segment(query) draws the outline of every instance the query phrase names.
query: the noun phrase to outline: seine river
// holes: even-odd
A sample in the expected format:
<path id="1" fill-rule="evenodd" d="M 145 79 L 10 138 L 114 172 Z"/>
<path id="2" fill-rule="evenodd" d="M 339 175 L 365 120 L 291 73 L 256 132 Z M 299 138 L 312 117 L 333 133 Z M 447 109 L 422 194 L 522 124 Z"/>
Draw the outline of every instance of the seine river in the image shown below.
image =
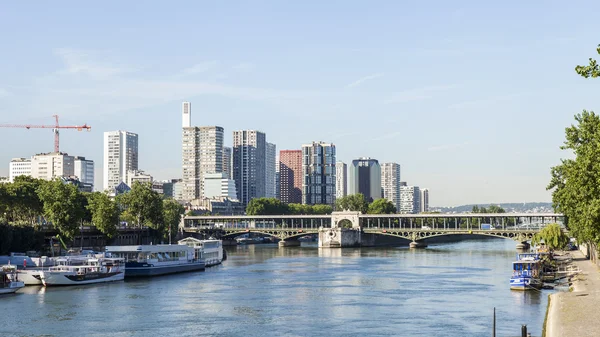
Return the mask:
<path id="1" fill-rule="evenodd" d="M 546 309 L 548 292 L 517 292 L 509 290 L 508 283 L 515 254 L 515 243 L 510 240 L 486 240 L 437 245 L 423 250 L 410 250 L 406 248 L 373 248 L 330 250 L 320 250 L 313 246 L 279 248 L 275 245 L 256 245 L 228 248 L 228 260 L 221 265 L 199 272 L 108 284 L 57 288 L 27 287 L 18 294 L 0 297 L 0 336 L 318 336 L 491 336 L 493 307 L 497 310 L 497 336 L 519 336 L 521 324 L 527 324 L 533 336 L 540 336 Z"/>

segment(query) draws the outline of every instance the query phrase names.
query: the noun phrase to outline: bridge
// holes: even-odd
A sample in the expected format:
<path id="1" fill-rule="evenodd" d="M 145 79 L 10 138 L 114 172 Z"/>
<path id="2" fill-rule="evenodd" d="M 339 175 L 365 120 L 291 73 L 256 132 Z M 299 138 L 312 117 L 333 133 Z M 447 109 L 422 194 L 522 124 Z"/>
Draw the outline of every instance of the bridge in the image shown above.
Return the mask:
<path id="1" fill-rule="evenodd" d="M 549 223 L 564 223 L 564 215 L 555 213 L 498 213 L 420 214 L 366 214 L 346 211 L 344 212 L 334 212 L 328 215 L 269 215 L 247 216 L 185 216 L 182 230 L 187 233 L 194 233 L 226 239 L 231 239 L 246 233 L 259 233 L 280 239 L 280 246 L 299 245 L 298 238 L 311 234 L 319 234 L 319 247 L 371 246 L 376 235 L 387 235 L 410 240 L 413 247 L 424 246 L 423 240 L 434 237 L 450 235 L 483 235 L 511 239 L 524 244 Z"/>

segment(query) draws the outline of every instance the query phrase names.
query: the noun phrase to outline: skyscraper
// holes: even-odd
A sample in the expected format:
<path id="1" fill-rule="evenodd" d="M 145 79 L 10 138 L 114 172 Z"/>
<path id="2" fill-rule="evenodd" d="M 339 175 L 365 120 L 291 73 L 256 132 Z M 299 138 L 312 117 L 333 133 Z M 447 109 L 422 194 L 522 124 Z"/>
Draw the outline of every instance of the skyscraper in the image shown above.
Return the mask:
<path id="1" fill-rule="evenodd" d="M 303 157 L 302 172 L 303 177 L 302 186 L 302 200 L 303 204 L 325 204 L 334 205 L 335 201 L 336 175 L 336 152 L 335 145 L 331 143 L 315 142 L 311 144 L 302 145 L 302 153 Z"/>
<path id="2" fill-rule="evenodd" d="M 104 141 L 103 186 L 104 190 L 113 189 L 121 183 L 127 181 L 127 171 L 138 170 L 138 135 L 127 131 L 111 131 L 104 133 Z"/>
<path id="3" fill-rule="evenodd" d="M 275 198 L 276 196 L 276 144 L 266 142 L 266 153 L 265 157 L 266 161 L 265 166 L 265 196 L 269 198 Z"/>
<path id="4" fill-rule="evenodd" d="M 400 205 L 401 169 L 399 164 L 395 163 L 385 163 L 381 165 L 381 181 L 383 193 L 383 197 L 393 203 L 397 211 L 401 210 L 400 209 Z"/>
<path id="5" fill-rule="evenodd" d="M 279 170 L 280 200 L 285 203 L 302 203 L 302 169 L 303 171 L 302 163 L 302 150 L 280 150 Z"/>
<path id="6" fill-rule="evenodd" d="M 362 193 L 368 201 L 372 201 L 381 198 L 382 191 L 381 188 L 381 169 L 377 160 L 363 157 L 352 161 L 353 162 L 349 168 L 348 190 L 348 194 L 353 194 Z"/>
<path id="7" fill-rule="evenodd" d="M 191 127 L 191 103 L 187 102 L 183 102 L 182 109 L 182 160 L 183 178 L 182 182 L 183 186 L 182 195 L 183 200 L 189 201 L 203 197 L 203 186 L 204 182 L 203 178 L 205 174 L 216 173 L 223 173 L 223 150 L 224 128 L 217 126 Z"/>
<path id="8" fill-rule="evenodd" d="M 232 148 L 230 147 L 223 147 L 223 173 L 225 173 L 228 179 L 232 179 L 233 176 L 232 171 Z"/>
<path id="9" fill-rule="evenodd" d="M 400 190 L 401 197 L 399 213 L 415 214 L 420 212 L 420 191 L 418 186 L 401 186 Z"/>
<path id="10" fill-rule="evenodd" d="M 347 194 L 348 189 L 347 188 L 347 164 L 344 163 L 340 161 L 339 161 L 337 162 L 336 163 L 336 199 L 339 198 L 345 197 Z"/>
<path id="11" fill-rule="evenodd" d="M 421 213 L 430 211 L 429 210 L 429 190 L 428 188 L 424 188 L 420 190 L 421 195 L 420 198 L 420 211 Z"/>
<path id="12" fill-rule="evenodd" d="M 76 156 L 74 158 L 74 175 L 78 177 L 81 182 L 87 184 L 94 185 L 94 164 L 93 160 L 89 160 L 84 157 Z"/>
<path id="13" fill-rule="evenodd" d="M 238 199 L 243 205 L 247 205 L 252 198 L 263 197 L 266 195 L 266 173 L 266 135 L 260 131 L 252 130 L 233 131 L 233 178 L 235 181 Z"/>

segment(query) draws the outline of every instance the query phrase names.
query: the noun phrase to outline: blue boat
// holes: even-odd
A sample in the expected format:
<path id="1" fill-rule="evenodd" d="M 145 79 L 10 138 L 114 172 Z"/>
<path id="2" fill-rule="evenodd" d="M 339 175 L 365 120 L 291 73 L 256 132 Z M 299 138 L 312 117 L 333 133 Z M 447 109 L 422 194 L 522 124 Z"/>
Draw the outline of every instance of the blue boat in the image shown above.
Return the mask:
<path id="1" fill-rule="evenodd" d="M 542 286 L 542 282 L 540 278 L 540 268 L 541 264 L 540 260 L 533 257 L 523 257 L 513 263 L 513 274 L 510 280 L 510 290 L 525 290 L 540 289 Z"/>
<path id="2" fill-rule="evenodd" d="M 115 258 L 123 258 L 125 261 L 125 277 L 146 277 L 193 271 L 205 270 L 205 262 L 200 249 L 183 245 L 140 245 L 138 246 L 106 246 L 105 251 L 105 255 Z"/>

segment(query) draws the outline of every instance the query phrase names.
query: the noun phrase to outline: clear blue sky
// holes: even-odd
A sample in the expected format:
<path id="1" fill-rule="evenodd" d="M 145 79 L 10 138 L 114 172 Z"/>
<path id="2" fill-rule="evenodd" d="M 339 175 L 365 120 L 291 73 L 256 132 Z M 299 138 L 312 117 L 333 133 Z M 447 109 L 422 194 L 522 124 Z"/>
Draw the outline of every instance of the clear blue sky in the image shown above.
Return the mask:
<path id="1" fill-rule="evenodd" d="M 5 2 L 0 5 L 0 123 L 52 123 L 52 114 L 60 114 L 62 124 L 91 124 L 92 132 L 62 131 L 60 148 L 69 154 L 86 156 L 96 161 L 96 184 L 101 187 L 103 131 L 122 129 L 140 134 L 140 167 L 160 179 L 181 177 L 181 101 L 192 101 L 194 125 L 220 125 L 226 129 L 226 144 L 231 144 L 231 131 L 241 129 L 260 129 L 280 149 L 295 149 L 314 139 L 336 143 L 339 160 L 347 161 L 366 155 L 383 162 L 400 162 L 403 181 L 431 189 L 431 205 L 456 205 L 466 203 L 550 201 L 550 194 L 545 190 L 551 167 L 567 154 L 558 149 L 564 138 L 564 129 L 582 109 L 599 110 L 600 81 L 579 78 L 572 69 L 594 55 L 600 39 L 600 22 L 588 14 L 600 13 L 599 1 L 436 1 L 201 1 Z M 0 129 L 0 175 L 7 175 L 9 159 L 53 150 L 51 130 Z"/>

